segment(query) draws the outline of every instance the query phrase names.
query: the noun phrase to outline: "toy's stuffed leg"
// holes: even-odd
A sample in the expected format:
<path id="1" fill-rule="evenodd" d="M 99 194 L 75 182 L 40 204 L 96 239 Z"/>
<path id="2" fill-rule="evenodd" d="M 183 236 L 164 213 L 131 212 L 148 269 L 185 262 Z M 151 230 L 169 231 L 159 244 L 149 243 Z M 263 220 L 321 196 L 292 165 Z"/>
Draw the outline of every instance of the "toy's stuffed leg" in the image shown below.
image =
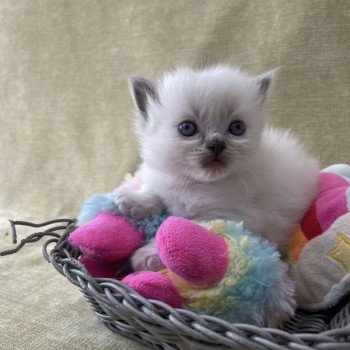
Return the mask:
<path id="1" fill-rule="evenodd" d="M 144 238 L 142 234 L 130 222 L 120 215 L 115 215 L 108 212 L 102 212 L 92 220 L 76 229 L 69 237 L 69 242 L 80 250 L 83 254 L 85 256 L 92 260 L 104 262 L 104 266 L 110 262 L 114 264 L 119 261 L 131 255 L 135 250 L 141 246 Z M 97 276 L 94 274 L 97 278 L 102 276 Z"/>
<path id="2" fill-rule="evenodd" d="M 184 305 L 184 301 L 179 294 L 173 284 L 171 279 L 163 274 L 158 272 L 146 271 L 142 271 L 127 276 L 121 281 L 123 282 L 131 287 L 144 297 L 148 299 L 152 299 L 161 301 L 166 303 L 173 307 L 178 308 Z"/>
<path id="3" fill-rule="evenodd" d="M 120 266 L 120 262 L 106 262 L 88 257 L 89 256 L 82 256 L 79 260 L 85 267 L 90 273 L 93 277 L 98 278 L 118 278 L 118 274 L 117 273 Z"/>
<path id="4" fill-rule="evenodd" d="M 161 259 L 168 269 L 185 280 L 194 284 L 207 285 L 211 285 L 222 279 L 228 267 L 229 259 L 228 247 L 224 239 L 218 235 L 195 223 L 186 219 L 177 217 L 170 217 L 163 222 L 158 231 L 156 237 L 158 253 Z"/>

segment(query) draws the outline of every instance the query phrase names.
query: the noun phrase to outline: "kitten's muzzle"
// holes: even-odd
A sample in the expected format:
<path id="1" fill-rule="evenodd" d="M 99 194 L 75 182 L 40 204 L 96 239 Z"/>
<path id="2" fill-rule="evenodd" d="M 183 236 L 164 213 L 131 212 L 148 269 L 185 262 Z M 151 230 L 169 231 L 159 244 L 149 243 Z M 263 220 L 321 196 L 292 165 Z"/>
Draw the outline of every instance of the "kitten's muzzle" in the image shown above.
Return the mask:
<path id="1" fill-rule="evenodd" d="M 205 143 L 205 145 L 208 150 L 216 156 L 223 152 L 227 147 L 226 142 L 222 140 L 218 139 L 213 139 L 209 141 Z"/>

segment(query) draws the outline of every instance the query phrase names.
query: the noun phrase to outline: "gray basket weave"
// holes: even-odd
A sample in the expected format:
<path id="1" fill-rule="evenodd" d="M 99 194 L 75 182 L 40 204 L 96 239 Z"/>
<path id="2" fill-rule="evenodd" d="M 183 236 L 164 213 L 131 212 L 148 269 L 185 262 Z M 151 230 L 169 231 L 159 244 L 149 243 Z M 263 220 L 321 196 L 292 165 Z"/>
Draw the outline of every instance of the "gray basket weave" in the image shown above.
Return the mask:
<path id="1" fill-rule="evenodd" d="M 27 243 L 37 241 L 44 236 L 53 236 L 43 244 L 43 256 L 52 264 L 54 268 L 71 282 L 79 288 L 100 321 L 112 331 L 157 349 L 194 349 L 198 350 L 227 349 L 271 349 L 275 350 L 290 349 L 296 350 L 325 349 L 333 350 L 350 349 L 350 296 L 339 305 L 329 310 L 319 313 L 311 313 L 297 310 L 294 318 L 285 324 L 279 329 L 258 327 L 246 324 L 232 324 L 214 317 L 200 315 L 185 309 L 175 309 L 159 301 L 145 299 L 129 287 L 118 280 L 110 279 L 96 279 L 92 277 L 78 260 L 81 253 L 69 244 L 68 239 L 71 232 L 76 228 L 74 220 L 64 219 L 37 225 L 24 222 L 12 222 L 13 234 L 13 239 L 16 243 L 16 226 L 21 225 L 40 227 L 50 224 L 61 224 L 44 231 L 35 233 L 22 240 L 15 249 L 0 254 L 5 255 L 15 253 Z M 62 235 L 57 232 L 64 230 Z"/>

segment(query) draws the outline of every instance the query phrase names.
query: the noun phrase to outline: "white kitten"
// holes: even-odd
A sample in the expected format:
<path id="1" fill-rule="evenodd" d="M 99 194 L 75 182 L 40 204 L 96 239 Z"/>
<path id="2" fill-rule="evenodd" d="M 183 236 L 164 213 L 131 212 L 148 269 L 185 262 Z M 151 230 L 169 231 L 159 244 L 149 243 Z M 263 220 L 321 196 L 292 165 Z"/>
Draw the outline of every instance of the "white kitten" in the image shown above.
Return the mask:
<path id="1" fill-rule="evenodd" d="M 155 83 L 141 78 L 131 78 L 130 83 L 137 110 L 137 133 L 140 141 L 142 162 L 139 173 L 144 185 L 135 193 L 122 191 L 117 194 L 117 201 L 123 214 L 137 218 L 160 213 L 166 208 L 170 214 L 198 221 L 217 219 L 242 220 L 248 229 L 266 238 L 281 248 L 286 244 L 317 193 L 319 165 L 316 160 L 308 156 L 296 138 L 288 133 L 265 126 L 263 103 L 272 78 L 273 71 L 253 78 L 240 70 L 221 65 L 199 71 L 183 68 L 164 75 L 163 79 Z M 150 246 L 140 249 L 133 259 L 134 266 L 140 266 L 140 260 L 155 254 L 154 241 Z"/>

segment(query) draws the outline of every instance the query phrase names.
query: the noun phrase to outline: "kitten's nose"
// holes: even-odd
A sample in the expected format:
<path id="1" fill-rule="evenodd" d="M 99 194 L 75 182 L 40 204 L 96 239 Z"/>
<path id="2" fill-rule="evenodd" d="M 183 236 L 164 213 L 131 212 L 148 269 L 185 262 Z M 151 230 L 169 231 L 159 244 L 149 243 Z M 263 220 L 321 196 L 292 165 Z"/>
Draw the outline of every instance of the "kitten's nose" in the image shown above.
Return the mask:
<path id="1" fill-rule="evenodd" d="M 226 142 L 222 140 L 218 139 L 214 139 L 209 141 L 206 143 L 206 148 L 212 152 L 213 154 L 217 156 L 218 155 L 227 148 L 226 143 Z"/>

